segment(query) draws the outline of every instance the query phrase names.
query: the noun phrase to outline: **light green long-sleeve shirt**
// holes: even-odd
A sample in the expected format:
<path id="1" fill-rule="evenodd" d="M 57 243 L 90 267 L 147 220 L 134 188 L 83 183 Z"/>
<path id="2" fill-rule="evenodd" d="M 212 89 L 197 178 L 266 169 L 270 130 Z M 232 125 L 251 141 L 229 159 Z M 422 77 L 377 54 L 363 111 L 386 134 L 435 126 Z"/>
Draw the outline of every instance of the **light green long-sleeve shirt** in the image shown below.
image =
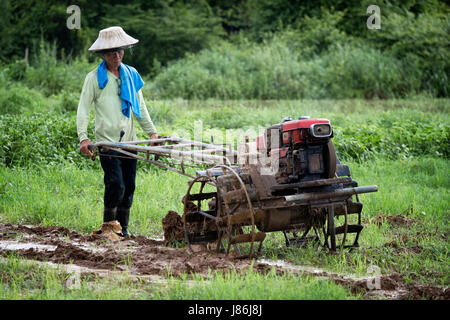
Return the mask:
<path id="1" fill-rule="evenodd" d="M 119 82 L 119 78 L 107 70 L 108 82 L 104 89 L 100 89 L 97 80 L 97 68 L 86 76 L 79 101 L 77 115 L 77 131 L 80 142 L 88 138 L 88 126 L 91 104 L 94 103 L 95 119 L 95 138 L 97 142 L 101 141 L 118 142 L 120 137 L 120 130 L 126 131 L 121 141 L 132 141 L 137 139 L 134 126 L 135 119 L 149 136 L 157 131 L 149 115 L 141 90 L 138 91 L 138 96 L 141 118 L 136 117 L 132 111 L 129 119 L 122 112 L 122 101 L 118 94 Z"/>

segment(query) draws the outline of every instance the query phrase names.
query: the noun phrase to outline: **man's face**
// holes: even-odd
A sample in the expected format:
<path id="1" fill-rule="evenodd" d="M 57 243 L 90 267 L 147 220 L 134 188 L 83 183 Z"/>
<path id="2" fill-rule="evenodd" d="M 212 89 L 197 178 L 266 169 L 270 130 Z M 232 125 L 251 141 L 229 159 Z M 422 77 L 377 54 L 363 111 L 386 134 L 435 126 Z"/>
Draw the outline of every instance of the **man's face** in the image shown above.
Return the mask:
<path id="1" fill-rule="evenodd" d="M 113 69 L 113 70 L 117 70 L 118 69 L 120 65 L 124 54 L 124 50 L 119 50 L 112 53 L 104 54 L 102 56 L 105 61 L 106 61 L 107 65 Z"/>

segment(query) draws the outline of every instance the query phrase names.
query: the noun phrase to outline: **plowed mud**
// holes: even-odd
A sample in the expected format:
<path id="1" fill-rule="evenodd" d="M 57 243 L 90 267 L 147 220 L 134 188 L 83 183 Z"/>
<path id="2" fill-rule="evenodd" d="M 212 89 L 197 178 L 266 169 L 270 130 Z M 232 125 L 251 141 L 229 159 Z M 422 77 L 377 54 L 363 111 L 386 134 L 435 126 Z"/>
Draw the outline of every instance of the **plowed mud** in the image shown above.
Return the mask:
<path id="1" fill-rule="evenodd" d="M 215 253 L 198 246 L 191 254 L 184 248 L 167 247 L 168 239 L 153 239 L 141 236 L 132 236 L 118 241 L 114 241 L 99 234 L 85 235 L 77 232 L 71 231 L 64 227 L 19 225 L 5 224 L 0 223 L 0 255 L 5 257 L 13 252 L 17 255 L 29 260 L 75 265 L 93 270 L 113 270 L 117 271 L 126 270 L 128 274 L 135 276 L 150 276 L 154 275 L 165 277 L 169 274 L 176 276 L 193 273 L 208 277 L 211 271 L 231 271 L 244 272 L 252 266 L 253 271 L 264 273 L 269 272 L 273 267 L 279 275 L 288 272 L 301 276 L 306 274 L 329 279 L 357 293 L 362 293 L 364 298 L 413 299 L 450 299 L 450 291 L 436 286 L 424 286 L 416 284 L 405 284 L 401 275 L 392 275 L 382 276 L 378 279 L 380 284 L 379 290 L 371 290 L 369 279 L 357 279 L 328 272 L 318 269 L 313 270 L 299 266 L 290 266 L 273 264 L 262 260 L 256 261 L 236 259 L 221 253 Z M 173 237 L 179 229 L 179 220 L 173 215 L 169 215 L 167 219 L 174 222 L 174 228 L 166 231 Z"/>

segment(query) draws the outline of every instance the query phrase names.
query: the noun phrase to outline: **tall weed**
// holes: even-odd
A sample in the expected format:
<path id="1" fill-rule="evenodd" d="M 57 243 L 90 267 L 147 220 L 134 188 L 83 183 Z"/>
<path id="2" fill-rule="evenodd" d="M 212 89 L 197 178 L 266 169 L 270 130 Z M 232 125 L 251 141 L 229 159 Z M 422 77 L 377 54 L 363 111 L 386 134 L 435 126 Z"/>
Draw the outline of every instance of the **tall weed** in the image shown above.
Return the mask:
<path id="1" fill-rule="evenodd" d="M 391 55 L 365 45 L 353 43 L 342 45 L 330 45 L 330 49 L 319 55 L 309 55 L 285 42 L 286 38 L 276 37 L 270 41 L 262 44 L 241 43 L 237 44 L 223 44 L 212 49 L 202 51 L 196 55 L 189 55 L 166 68 L 152 81 L 148 89 L 150 96 L 157 98 L 167 98 L 204 99 L 208 98 L 231 99 L 277 99 L 370 98 L 376 97 L 383 98 L 403 97 L 419 91 L 420 76 L 407 71 L 405 64 Z"/>
<path id="2" fill-rule="evenodd" d="M 89 63 L 84 55 L 73 60 L 69 58 L 58 59 L 57 54 L 57 48 L 55 43 L 51 44 L 41 40 L 38 51 L 34 54 L 30 62 L 26 69 L 23 80 L 26 85 L 31 88 L 35 88 L 47 96 L 59 94 L 63 91 L 72 92 L 81 92 L 81 90 L 86 74 L 95 68 L 95 64 Z"/>

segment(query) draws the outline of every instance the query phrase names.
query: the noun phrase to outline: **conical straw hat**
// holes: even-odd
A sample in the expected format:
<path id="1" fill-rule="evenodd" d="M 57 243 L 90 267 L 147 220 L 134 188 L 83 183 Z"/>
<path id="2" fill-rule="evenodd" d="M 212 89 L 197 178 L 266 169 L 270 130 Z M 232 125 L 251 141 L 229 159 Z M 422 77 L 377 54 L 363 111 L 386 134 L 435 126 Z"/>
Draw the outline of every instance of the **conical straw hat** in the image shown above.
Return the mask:
<path id="1" fill-rule="evenodd" d="M 96 40 L 88 50 L 91 51 L 100 51 L 118 48 L 129 48 L 140 41 L 126 34 L 122 28 L 118 26 L 113 26 L 115 27 L 111 27 L 101 30 L 100 30 L 98 38 Z"/>

